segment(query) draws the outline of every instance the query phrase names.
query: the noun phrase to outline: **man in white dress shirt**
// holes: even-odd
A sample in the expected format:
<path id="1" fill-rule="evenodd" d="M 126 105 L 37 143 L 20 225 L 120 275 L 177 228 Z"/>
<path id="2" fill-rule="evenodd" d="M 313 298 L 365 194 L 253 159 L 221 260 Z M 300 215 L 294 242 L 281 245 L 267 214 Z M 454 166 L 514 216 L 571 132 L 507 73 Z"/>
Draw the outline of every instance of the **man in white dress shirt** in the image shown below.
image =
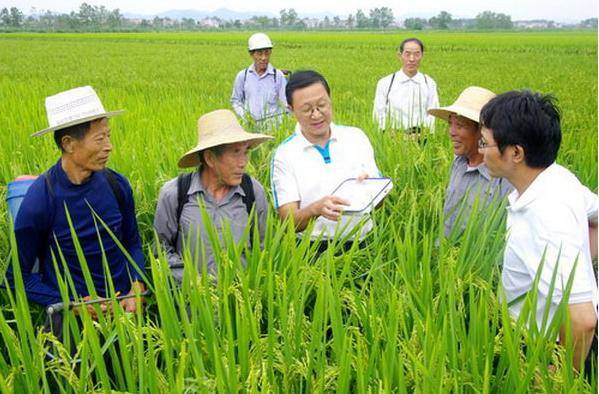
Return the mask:
<path id="1" fill-rule="evenodd" d="M 373 112 L 373 117 L 381 130 L 390 129 L 400 129 L 410 133 L 419 133 L 424 127 L 432 130 L 434 123 L 434 118 L 426 113 L 429 108 L 439 107 L 439 103 L 436 82 L 429 76 L 418 71 L 424 54 L 424 45 L 418 38 L 408 38 L 401 42 L 398 53 L 398 57 L 402 65 L 401 69 L 394 73 L 386 76 L 378 81 L 375 96 Z"/>

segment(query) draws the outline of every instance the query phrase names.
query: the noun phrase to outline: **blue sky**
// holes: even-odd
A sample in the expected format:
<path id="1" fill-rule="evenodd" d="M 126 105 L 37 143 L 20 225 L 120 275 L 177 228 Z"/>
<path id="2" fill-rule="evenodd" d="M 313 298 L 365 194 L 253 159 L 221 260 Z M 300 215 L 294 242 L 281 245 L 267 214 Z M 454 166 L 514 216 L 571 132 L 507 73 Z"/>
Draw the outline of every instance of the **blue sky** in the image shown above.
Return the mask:
<path id="1" fill-rule="evenodd" d="M 328 12 L 343 16 L 360 9 L 367 10 L 371 8 L 385 6 L 393 8 L 395 16 L 421 14 L 436 14 L 444 9 L 456 17 L 472 17 L 485 10 L 505 13 L 512 16 L 512 20 L 533 19 L 550 19 L 558 21 L 575 21 L 598 16 L 598 0 L 492 0 L 488 1 L 472 0 L 453 0 L 449 2 L 434 0 L 401 1 L 395 0 L 375 0 L 371 1 L 357 0 L 330 1 L 324 0 L 282 0 L 278 1 L 256 0 L 176 0 L 160 1 L 138 0 L 84 0 L 89 4 L 105 6 L 110 9 L 118 8 L 124 13 L 152 14 L 175 9 L 193 9 L 201 11 L 212 11 L 218 8 L 226 8 L 237 11 L 261 13 L 268 12 L 277 14 L 280 9 L 293 8 L 300 13 L 310 14 Z M 38 10 L 50 10 L 60 12 L 67 12 L 78 9 L 83 0 L 0 0 L 0 7 L 8 7 L 15 6 L 28 14 L 33 6 Z"/>

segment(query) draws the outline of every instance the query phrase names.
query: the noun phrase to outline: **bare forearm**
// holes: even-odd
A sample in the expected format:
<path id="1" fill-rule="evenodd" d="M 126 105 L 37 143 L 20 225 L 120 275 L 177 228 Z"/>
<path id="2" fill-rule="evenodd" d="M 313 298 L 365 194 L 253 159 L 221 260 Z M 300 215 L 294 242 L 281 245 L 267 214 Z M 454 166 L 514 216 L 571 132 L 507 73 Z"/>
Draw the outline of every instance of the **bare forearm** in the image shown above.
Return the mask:
<path id="1" fill-rule="evenodd" d="M 593 337 L 595 333 L 597 318 L 593 304 L 590 302 L 579 304 L 569 304 L 568 309 L 570 320 L 573 354 L 573 366 L 578 371 L 584 363 L 593 340 Z M 567 336 L 565 324 L 560 329 L 560 344 L 565 345 Z"/>
<path id="2" fill-rule="evenodd" d="M 594 221 L 590 221 L 589 224 L 589 241 L 591 257 L 594 260 L 596 260 L 598 255 L 598 228 L 596 218 Z"/>
<path id="3" fill-rule="evenodd" d="M 314 209 L 314 204 L 311 204 L 301 209 L 294 207 L 290 207 L 284 210 L 280 210 L 279 216 L 283 219 L 292 218 L 295 228 L 296 232 L 300 232 L 304 230 L 308 225 L 311 219 L 317 216 L 313 213 Z"/>

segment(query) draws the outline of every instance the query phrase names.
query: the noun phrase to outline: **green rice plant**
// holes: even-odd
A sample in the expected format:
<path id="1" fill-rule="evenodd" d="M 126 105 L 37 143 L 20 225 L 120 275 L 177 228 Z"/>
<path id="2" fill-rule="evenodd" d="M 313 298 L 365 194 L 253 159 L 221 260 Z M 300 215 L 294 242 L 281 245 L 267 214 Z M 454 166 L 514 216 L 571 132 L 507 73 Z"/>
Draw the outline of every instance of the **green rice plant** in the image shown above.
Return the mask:
<path id="1" fill-rule="evenodd" d="M 291 221 L 280 222 L 273 211 L 268 215 L 265 238 L 261 243 L 248 228 L 243 241 L 237 244 L 227 230 L 219 237 L 210 224 L 207 232 L 217 260 L 219 280 L 214 280 L 188 251 L 183 254 L 185 270 L 181 286 L 174 281 L 152 227 L 159 186 L 176 175 L 178 157 L 196 143 L 195 121 L 203 112 L 228 107 L 234 74 L 250 63 L 245 47 L 246 33 L 42 34 L 0 34 L 0 129 L 4 131 L 0 148 L 0 185 L 23 173 L 40 174 L 57 160 L 58 152 L 50 138 L 29 139 L 29 134 L 46 126 L 43 97 L 69 88 L 89 84 L 97 90 L 107 109 L 127 109 L 125 116 L 110 119 L 114 146 L 110 164 L 131 182 L 147 261 L 149 295 L 143 313 L 128 314 L 114 301 L 111 314 L 94 321 L 84 309 L 78 318 L 64 311 L 66 327 L 63 343 L 39 329 L 46 315 L 28 303 L 19 279 L 14 291 L 3 291 L 0 314 L 0 391 L 4 392 L 96 391 L 157 392 L 523 392 L 597 392 L 597 371 L 587 380 L 572 371 L 571 349 L 556 345 L 557 324 L 540 322 L 545 334 L 525 328 L 526 317 L 516 322 L 510 317 L 499 286 L 505 231 L 505 207 L 498 202 L 469 216 L 463 234 L 443 239 L 443 201 L 452 155 L 443 123 L 438 121 L 425 143 L 406 139 L 399 133 L 379 132 L 371 117 L 376 80 L 399 68 L 394 53 L 403 33 L 304 33 L 274 32 L 273 62 L 277 68 L 320 70 L 330 82 L 336 123 L 361 127 L 371 140 L 379 168 L 395 185 L 382 206 L 372 214 L 375 225 L 362 248 L 340 249 L 341 239 L 335 239 L 333 248 L 319 256 L 307 239 L 297 240 Z M 563 141 L 558 161 L 573 170 L 584 184 L 597 191 L 597 36 L 583 32 L 519 33 L 455 33 L 419 32 L 426 46 L 423 70 L 437 82 L 442 106 L 451 103 L 466 86 L 475 85 L 497 91 L 528 88 L 557 95 L 562 111 Z M 279 128 L 268 130 L 276 140 L 252 151 L 248 171 L 267 187 L 273 149 L 293 131 L 296 122 L 288 116 Z M 0 209 L 0 272 L 18 258 L 8 216 Z M 66 272 L 59 281 L 62 298 L 67 301 L 75 288 Z M 65 266 L 60 252 L 54 258 L 55 270 Z M 108 230 L 100 218 L 96 218 L 97 233 Z M 4 200 L 7 188 L 1 186 L 0 197 Z"/>

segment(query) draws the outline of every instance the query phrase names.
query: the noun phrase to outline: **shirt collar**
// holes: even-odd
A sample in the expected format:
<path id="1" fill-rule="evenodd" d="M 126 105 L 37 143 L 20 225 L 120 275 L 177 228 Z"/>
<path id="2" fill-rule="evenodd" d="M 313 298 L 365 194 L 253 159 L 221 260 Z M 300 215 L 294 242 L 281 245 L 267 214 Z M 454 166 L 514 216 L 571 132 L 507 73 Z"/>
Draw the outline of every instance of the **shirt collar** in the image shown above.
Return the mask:
<path id="1" fill-rule="evenodd" d="M 409 81 L 413 81 L 420 84 L 425 83 L 424 76 L 422 73 L 418 72 L 411 78 L 404 73 L 403 69 L 400 69 L 397 73 L 396 77 L 400 83 L 408 82 Z"/>
<path id="2" fill-rule="evenodd" d="M 297 121 L 294 132 L 301 143 L 302 148 L 305 149 L 312 147 L 315 145 L 306 139 L 301 130 L 301 126 L 300 125 Z M 338 131 L 337 128 L 339 127 L 332 122 L 330 124 L 331 131 L 331 135 L 330 136 L 329 141 L 336 141 L 338 138 Z"/>
<path id="3" fill-rule="evenodd" d="M 466 173 L 468 172 L 472 172 L 476 171 L 490 182 L 492 179 L 484 162 L 475 167 L 469 167 L 467 158 L 463 156 L 455 156 L 455 160 L 461 165 Z"/>
<path id="4" fill-rule="evenodd" d="M 206 190 L 200 179 L 200 173 L 196 170 L 192 175 L 190 186 L 187 193 L 188 195 L 192 195 L 196 193 L 206 194 Z M 245 193 L 240 185 L 236 185 L 228 194 L 228 196 L 232 195 L 236 193 L 240 195 L 245 197 Z"/>
<path id="5" fill-rule="evenodd" d="M 266 72 L 261 77 L 265 75 L 275 74 L 274 73 L 274 67 L 269 63 L 267 66 Z M 255 64 L 253 62 L 248 69 L 249 71 L 257 75 L 255 68 Z"/>
<path id="6" fill-rule="evenodd" d="M 540 195 L 544 194 L 544 191 L 546 184 L 550 184 L 551 175 L 558 166 L 555 162 L 540 173 L 527 188 L 521 196 L 515 188 L 508 196 L 508 200 L 510 204 L 510 210 L 514 212 L 524 209 L 528 205 L 536 200 Z"/>

